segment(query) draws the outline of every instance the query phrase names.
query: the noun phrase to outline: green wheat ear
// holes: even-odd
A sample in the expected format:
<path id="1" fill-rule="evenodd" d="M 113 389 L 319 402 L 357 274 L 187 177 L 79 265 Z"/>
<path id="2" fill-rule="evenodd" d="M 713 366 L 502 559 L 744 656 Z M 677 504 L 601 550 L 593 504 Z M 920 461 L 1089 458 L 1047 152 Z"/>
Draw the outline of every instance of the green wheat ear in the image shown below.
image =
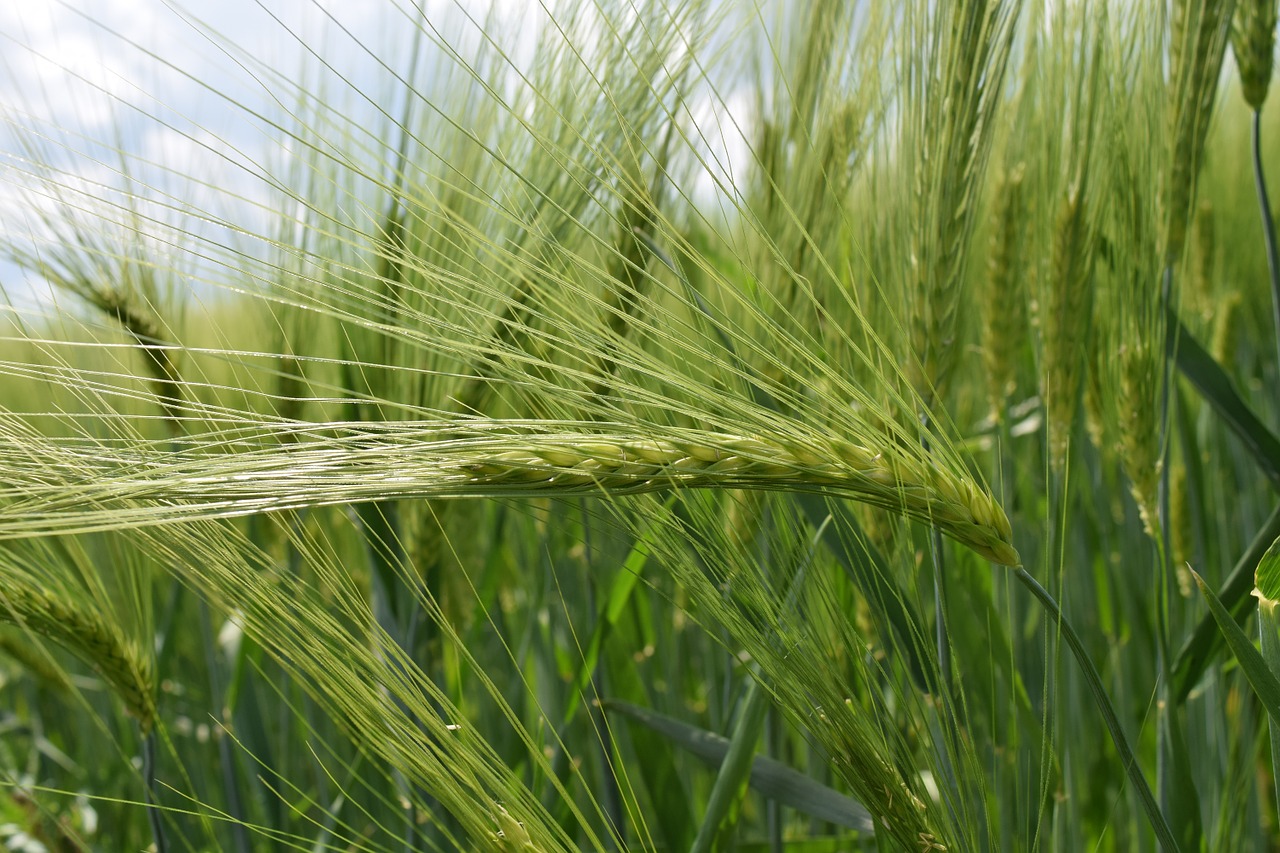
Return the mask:
<path id="1" fill-rule="evenodd" d="M 1273 67 L 1277 19 L 1277 0 L 1236 0 L 1235 10 L 1231 28 L 1231 46 L 1239 71 L 1244 99 L 1255 112 L 1260 111 L 1267 96 Z"/>
<path id="2" fill-rule="evenodd" d="M 454 427 L 406 423 L 307 425 L 305 440 L 267 441 L 261 450 L 244 449 L 234 454 L 200 452 L 158 456 L 125 448 L 105 454 L 95 449 L 74 449 L 31 436 L 24 449 L 28 461 L 44 472 L 36 482 L 27 470 L 22 482 L 0 488 L 10 510 L 0 521 L 0 538 L 125 528 L 350 502 L 415 499 L 643 494 L 681 488 L 723 488 L 831 492 L 887 509 L 932 525 L 992 561 L 1011 566 L 1019 563 L 1008 518 L 997 502 L 976 483 L 932 461 L 890 446 L 876 449 L 855 442 L 784 437 L 751 437 L 703 431 L 666 429 L 664 437 L 599 432 L 600 424 L 473 421 Z M 295 428 L 269 431 L 296 437 Z M 216 434 L 205 440 L 215 447 Z"/>
<path id="3" fill-rule="evenodd" d="M 112 688 L 145 735 L 157 720 L 154 681 L 150 659 L 125 638 L 119 627 L 100 614 L 68 597 L 38 588 L 22 577 L 9 574 L 0 593 L 0 620 L 56 641 L 92 666 Z"/>
<path id="4" fill-rule="evenodd" d="M 1234 3 L 1227 0 L 1174 0 L 1172 7 L 1168 117 L 1170 143 L 1165 162 L 1161 199 L 1163 203 L 1163 253 L 1167 264 L 1174 264 L 1181 258 L 1194 202 L 1223 59 L 1231 30 Z"/>
<path id="5" fill-rule="evenodd" d="M 528 830 L 525 825 L 512 816 L 502 805 L 497 806 L 496 818 L 499 828 L 492 838 L 494 850 L 498 853 L 541 853 L 541 849 L 534 842 Z"/>

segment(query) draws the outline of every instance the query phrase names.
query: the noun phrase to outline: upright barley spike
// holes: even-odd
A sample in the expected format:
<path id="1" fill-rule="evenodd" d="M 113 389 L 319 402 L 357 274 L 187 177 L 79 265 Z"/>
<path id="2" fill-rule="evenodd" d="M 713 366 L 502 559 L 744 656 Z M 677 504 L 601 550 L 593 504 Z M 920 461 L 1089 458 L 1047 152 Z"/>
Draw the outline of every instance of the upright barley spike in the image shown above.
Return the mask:
<path id="1" fill-rule="evenodd" d="M 1214 283 L 1214 270 L 1216 262 L 1217 244 L 1213 206 L 1209 200 L 1203 200 L 1198 206 L 1194 224 L 1195 266 L 1187 288 L 1183 293 L 1184 301 L 1190 305 L 1191 310 L 1208 314 L 1212 311 Z"/>
<path id="2" fill-rule="evenodd" d="M 1160 445 L 1160 431 L 1151 389 L 1158 386 L 1161 368 L 1156 346 L 1152 340 L 1134 336 L 1121 346 L 1118 354 L 1120 365 L 1119 423 L 1120 455 L 1131 484 L 1131 491 L 1148 534 L 1156 538 L 1159 532 L 1158 491 L 1163 462 Z"/>
<path id="3" fill-rule="evenodd" d="M 1243 298 L 1239 290 L 1233 289 L 1223 295 L 1215 311 L 1209 350 L 1211 355 L 1219 364 L 1228 365 L 1235 363 L 1240 337 L 1239 333 L 1241 324 L 1240 310 Z"/>
<path id="4" fill-rule="evenodd" d="M 1170 55 L 1169 137 L 1173 144 L 1169 152 L 1162 196 L 1164 211 L 1164 256 L 1166 264 L 1175 264 L 1182 255 L 1208 129 L 1230 27 L 1233 4 L 1230 0 L 1174 0 L 1173 8 Z"/>
<path id="5" fill-rule="evenodd" d="M 1070 439 L 1078 408 L 1086 340 L 1089 335 L 1094 293 L 1092 229 L 1086 218 L 1085 198 L 1076 184 L 1069 189 L 1059 208 L 1054 235 L 1047 286 L 1046 307 L 1041 316 L 1043 330 L 1042 385 L 1051 464 L 1056 472 L 1065 468 Z"/>
<path id="6" fill-rule="evenodd" d="M 956 361 L 956 339 L 969 237 L 992 138 L 993 117 L 1010 53 L 1015 12 L 1011 4 L 978 1 L 939 5 L 948 31 L 940 57 L 941 73 L 930 67 L 925 73 L 930 77 L 923 129 L 924 151 L 913 175 L 917 221 L 911 222 L 910 301 L 910 345 L 920 363 L 909 365 L 910 379 L 927 404 L 946 386 Z"/>
<path id="7" fill-rule="evenodd" d="M 986 284 L 983 302 L 983 332 L 982 353 L 988 381 L 988 397 L 993 417 L 1003 421 L 1005 404 L 1014 385 L 1017 356 L 1026 335 L 1026 319 L 1020 279 L 1020 246 L 1022 238 L 1022 194 L 1023 168 L 1020 166 L 1000 177 L 996 187 Z"/>
<path id="8" fill-rule="evenodd" d="M 1253 112 L 1251 142 L 1255 183 L 1271 285 L 1274 329 L 1278 363 L 1280 363 L 1280 247 L 1277 243 L 1275 225 L 1269 197 L 1262 155 L 1261 109 L 1266 96 L 1272 71 L 1277 13 L 1277 0 L 1242 0 L 1233 19 L 1231 41 L 1240 71 L 1243 95 Z"/>
<path id="9" fill-rule="evenodd" d="M 1231 46 L 1239 70 L 1244 99 L 1253 111 L 1260 112 L 1267 95 L 1272 74 L 1277 18 L 1277 0 L 1237 0 L 1231 28 Z"/>

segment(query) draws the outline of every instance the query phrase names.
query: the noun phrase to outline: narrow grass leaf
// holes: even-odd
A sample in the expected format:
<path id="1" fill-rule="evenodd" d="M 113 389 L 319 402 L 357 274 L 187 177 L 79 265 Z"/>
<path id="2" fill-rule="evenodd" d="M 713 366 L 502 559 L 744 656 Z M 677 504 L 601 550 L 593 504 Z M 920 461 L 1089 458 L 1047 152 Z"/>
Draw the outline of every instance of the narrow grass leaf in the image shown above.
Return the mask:
<path id="1" fill-rule="evenodd" d="M 1209 588 L 1200 575 L 1192 570 L 1192 576 L 1209 606 L 1212 615 L 1249 682 L 1273 721 L 1280 721 L 1280 680 L 1268 667 L 1266 661 L 1223 604 Z"/>
<path id="2" fill-rule="evenodd" d="M 1225 581 L 1216 597 L 1237 622 L 1243 622 L 1256 604 L 1256 599 L 1249 594 L 1255 583 L 1255 573 L 1263 556 L 1280 533 L 1280 506 L 1277 506 L 1260 529 Z M 1204 674 L 1209 663 L 1224 646 L 1224 638 L 1212 615 L 1206 615 L 1193 631 L 1177 654 L 1172 669 L 1171 697 L 1177 702 L 1183 702 Z"/>
<path id="3" fill-rule="evenodd" d="M 692 853 L 706 853 L 727 848 L 736 828 L 743 798 L 748 788 L 753 761 L 769 707 L 768 695 L 757 680 L 755 675 L 749 677 L 725 756 L 719 767 L 715 783 L 709 798 L 698 833 L 691 849 Z"/>
<path id="4" fill-rule="evenodd" d="M 1280 601 L 1280 538 L 1276 539 L 1260 562 L 1256 575 L 1256 585 L 1253 596 L 1258 600 L 1259 614 L 1259 629 L 1261 654 L 1272 674 L 1280 674 L 1280 614 L 1276 611 Z M 1280 770 L 1280 722 L 1273 717 L 1269 722 L 1270 746 L 1270 757 L 1273 776 Z M 1280 815 L 1280 790 L 1275 790 L 1277 811 Z"/>
<path id="5" fill-rule="evenodd" d="M 874 834 L 874 822 L 869 812 L 857 801 L 770 757 L 757 755 L 752 762 L 749 786 L 763 796 L 817 819 L 869 834 Z M 622 713 L 649 729 L 661 733 L 673 743 L 711 765 L 720 766 L 729 752 L 731 741 L 727 738 L 654 711 L 628 703 L 610 700 L 605 703 L 606 710 Z"/>
<path id="6" fill-rule="evenodd" d="M 1273 605 L 1280 600 L 1280 537 L 1277 537 L 1259 561 L 1255 574 L 1255 586 L 1254 595 L 1261 603 Z"/>
<path id="7" fill-rule="evenodd" d="M 573 681 L 571 692 L 563 717 L 564 725 L 571 720 L 590 685 L 592 676 L 599 664 L 601 650 L 608 635 L 622 616 L 634 591 L 639 584 L 652 547 L 654 531 L 650 528 L 641 532 L 614 579 L 602 604 L 584 654 Z M 666 506 L 670 506 L 674 499 L 668 499 Z"/>
<path id="8" fill-rule="evenodd" d="M 1167 336 L 1168 344 L 1175 349 L 1178 369 L 1200 393 L 1203 398 L 1242 442 L 1273 487 L 1280 491 L 1280 440 L 1262 422 L 1244 402 L 1236 391 L 1229 376 L 1170 309 L 1169 316 L 1170 329 L 1176 328 L 1176 333 Z"/>

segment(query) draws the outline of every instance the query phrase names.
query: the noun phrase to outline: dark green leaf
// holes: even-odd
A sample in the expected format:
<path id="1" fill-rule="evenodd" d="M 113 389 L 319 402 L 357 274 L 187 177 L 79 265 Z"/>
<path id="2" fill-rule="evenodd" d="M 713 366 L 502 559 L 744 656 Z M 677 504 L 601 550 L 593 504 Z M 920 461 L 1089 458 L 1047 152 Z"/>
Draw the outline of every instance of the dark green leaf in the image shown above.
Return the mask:
<path id="1" fill-rule="evenodd" d="M 1191 571 L 1196 583 L 1209 605 L 1211 613 L 1248 680 L 1269 714 L 1274 721 L 1280 722 L 1280 681 L 1270 670 L 1261 654 L 1221 602 L 1208 587 L 1198 573 Z"/>
<path id="2" fill-rule="evenodd" d="M 1204 399 L 1243 443 L 1258 465 L 1260 472 L 1265 475 L 1276 489 L 1280 492 L 1280 440 L 1260 421 L 1235 390 L 1230 378 L 1222 368 L 1191 334 L 1171 310 L 1169 314 L 1170 328 L 1176 328 L 1176 335 L 1169 335 L 1170 346 L 1175 348 L 1177 368 L 1196 388 Z"/>
<path id="3" fill-rule="evenodd" d="M 1280 507 L 1276 507 L 1240 559 L 1218 593 L 1219 600 L 1239 623 L 1253 611 L 1257 601 L 1249 593 L 1253 589 L 1255 572 L 1265 552 L 1280 534 Z M 1223 637 L 1210 616 L 1206 616 L 1183 645 L 1176 658 L 1172 670 L 1171 698 L 1176 702 L 1183 702 L 1203 674 L 1209 662 L 1224 646 Z"/>
<path id="4" fill-rule="evenodd" d="M 749 783 L 751 788 L 766 797 L 810 816 L 847 828 L 869 833 L 874 833 L 874 823 L 871 815 L 862 804 L 773 759 L 757 755 L 753 761 Z M 675 744 L 713 766 L 718 766 L 728 752 L 730 743 L 727 738 L 650 710 L 622 702 L 608 701 L 603 704 L 607 711 L 617 711 L 664 735 Z"/>

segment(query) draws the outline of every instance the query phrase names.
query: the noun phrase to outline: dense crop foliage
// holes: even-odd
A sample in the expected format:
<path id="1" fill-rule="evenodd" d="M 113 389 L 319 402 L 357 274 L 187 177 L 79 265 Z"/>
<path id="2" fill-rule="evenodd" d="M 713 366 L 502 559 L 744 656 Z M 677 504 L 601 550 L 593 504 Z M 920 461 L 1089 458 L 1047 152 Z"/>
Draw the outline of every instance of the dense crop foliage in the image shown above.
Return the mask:
<path id="1" fill-rule="evenodd" d="M 1279 567 L 1280 294 L 1263 159 L 1275 2 L 985 0 L 744 4 L 631 0 L 441 10 L 385 0 L 395 37 L 375 40 L 323 3 L 262 18 L 281 41 L 299 40 L 310 59 L 293 77 L 166 3 L 153 11 L 204 35 L 210 55 L 249 87 L 220 87 L 140 33 L 94 29 L 103 49 L 152 75 L 183 75 L 215 109 L 197 113 L 78 68 L 73 74 L 118 110 L 109 129 L 39 101 L 8 111 L 0 167 L 7 305 L 0 351 L 0 840 L 14 849 L 309 850 L 1262 850 L 1280 840 L 1270 721 L 1280 721 Z"/>

